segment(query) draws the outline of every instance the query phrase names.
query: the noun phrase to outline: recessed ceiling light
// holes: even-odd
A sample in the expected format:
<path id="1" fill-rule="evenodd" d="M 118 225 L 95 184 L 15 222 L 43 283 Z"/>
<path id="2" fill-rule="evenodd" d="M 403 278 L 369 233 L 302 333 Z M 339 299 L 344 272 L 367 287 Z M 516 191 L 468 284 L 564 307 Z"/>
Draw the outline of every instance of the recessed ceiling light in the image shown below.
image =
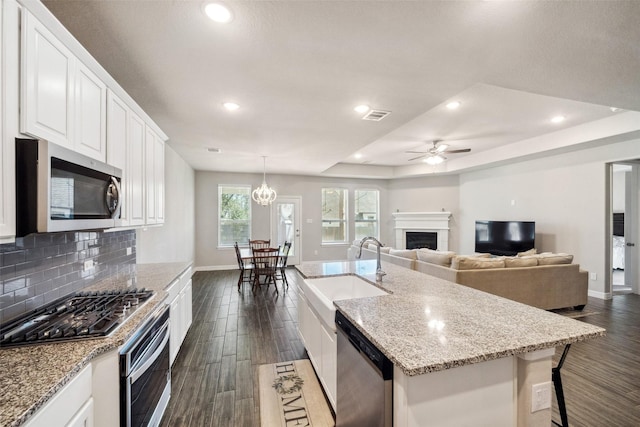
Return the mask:
<path id="1" fill-rule="evenodd" d="M 204 11 L 207 16 L 214 21 L 220 23 L 226 23 L 230 22 L 233 18 L 231 11 L 225 6 L 219 3 L 209 3 L 204 6 Z"/>
<path id="2" fill-rule="evenodd" d="M 454 110 L 460 107 L 461 106 L 461 102 L 457 101 L 452 101 L 447 104 L 446 107 L 451 110 Z"/>
<path id="3" fill-rule="evenodd" d="M 620 110 L 619 108 L 615 107 L 610 107 L 610 111 L 612 112 L 616 112 Z"/>
<path id="4" fill-rule="evenodd" d="M 361 153 L 357 153 L 353 155 L 355 156 L 354 157 L 357 159 L 359 159 L 363 157 Z"/>
<path id="5" fill-rule="evenodd" d="M 232 102 L 227 102 L 223 103 L 224 108 L 225 108 L 230 111 L 234 111 L 239 109 L 241 107 L 237 104 Z"/>
<path id="6" fill-rule="evenodd" d="M 367 105 L 362 104 L 355 107 L 354 110 L 359 113 L 365 113 L 369 111 L 370 109 L 371 108 Z"/>
<path id="7" fill-rule="evenodd" d="M 223 151 L 219 148 L 214 147 L 211 147 L 207 148 L 207 151 L 213 153 L 220 153 Z"/>
<path id="8" fill-rule="evenodd" d="M 552 123 L 560 123 L 564 121 L 565 120 L 565 116 L 559 115 L 554 117 L 551 120 Z"/>

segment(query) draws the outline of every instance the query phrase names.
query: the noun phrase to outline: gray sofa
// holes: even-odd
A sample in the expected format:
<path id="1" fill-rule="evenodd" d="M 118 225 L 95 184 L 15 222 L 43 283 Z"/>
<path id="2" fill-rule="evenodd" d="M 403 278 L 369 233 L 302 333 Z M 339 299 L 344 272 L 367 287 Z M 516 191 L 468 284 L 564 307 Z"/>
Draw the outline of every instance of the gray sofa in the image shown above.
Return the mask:
<path id="1" fill-rule="evenodd" d="M 588 292 L 588 272 L 580 270 L 580 265 L 571 263 L 517 267 L 489 267 L 475 268 L 475 263 L 463 265 L 467 257 L 459 257 L 451 256 L 453 267 L 419 259 L 406 251 L 395 251 L 403 256 L 386 253 L 381 253 L 382 260 L 456 283 L 546 310 L 573 307 L 580 310 L 587 304 Z M 376 250 L 363 248 L 362 259 L 371 259 L 376 257 Z M 359 248 L 354 245 L 349 248 L 349 258 L 353 259 Z M 483 264 L 483 260 L 473 258 L 472 262 Z M 493 262 L 487 258 L 486 263 Z"/>

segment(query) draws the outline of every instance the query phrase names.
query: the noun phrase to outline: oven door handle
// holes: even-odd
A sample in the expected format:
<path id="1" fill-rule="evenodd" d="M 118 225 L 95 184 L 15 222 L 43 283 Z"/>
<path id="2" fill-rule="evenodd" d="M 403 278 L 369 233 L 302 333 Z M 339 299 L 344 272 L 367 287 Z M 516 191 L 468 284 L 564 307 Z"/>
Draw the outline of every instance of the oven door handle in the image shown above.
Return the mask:
<path id="1" fill-rule="evenodd" d="M 158 334 L 152 343 L 139 368 L 132 372 L 129 376 L 130 383 L 133 384 L 139 377 L 143 375 L 156 360 L 162 352 L 169 339 L 168 324 L 166 324 Z M 162 341 L 158 344 L 159 339 Z M 152 354 L 148 354 L 152 352 Z"/>

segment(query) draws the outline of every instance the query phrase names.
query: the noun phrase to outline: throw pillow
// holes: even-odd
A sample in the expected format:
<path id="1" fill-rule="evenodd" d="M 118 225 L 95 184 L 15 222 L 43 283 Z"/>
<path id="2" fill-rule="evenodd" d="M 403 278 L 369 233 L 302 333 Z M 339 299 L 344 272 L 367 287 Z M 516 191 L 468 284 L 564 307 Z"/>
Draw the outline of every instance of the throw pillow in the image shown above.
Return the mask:
<path id="1" fill-rule="evenodd" d="M 406 258 L 415 260 L 417 258 L 416 254 L 416 250 L 407 250 L 395 249 L 391 249 L 389 252 L 390 255 L 393 255 Z"/>
<path id="2" fill-rule="evenodd" d="M 571 264 L 573 259 L 573 255 L 571 255 L 564 253 L 544 253 L 537 256 L 538 260 L 538 265 L 550 265 L 567 264 Z"/>
<path id="3" fill-rule="evenodd" d="M 505 257 L 504 259 L 506 268 L 519 267 L 529 267 L 538 265 L 538 258 L 533 256 L 518 256 L 516 257 Z"/>
<path id="4" fill-rule="evenodd" d="M 457 254 L 452 251 L 440 251 L 428 249 L 420 249 L 416 251 L 418 260 L 438 265 L 449 267 L 453 258 Z"/>
<path id="5" fill-rule="evenodd" d="M 505 268 L 505 263 L 504 259 L 500 258 L 471 257 L 457 256 L 453 258 L 451 266 L 452 269 L 461 270 L 485 269 L 494 268 Z"/>
<path id="6" fill-rule="evenodd" d="M 380 248 L 381 253 L 384 253 L 389 254 L 389 253 L 392 248 L 393 247 L 388 246 L 384 246 Z"/>
<path id="7" fill-rule="evenodd" d="M 537 250 L 534 248 L 531 249 L 523 252 L 516 253 L 518 257 L 523 257 L 527 256 L 536 255 L 537 254 Z"/>

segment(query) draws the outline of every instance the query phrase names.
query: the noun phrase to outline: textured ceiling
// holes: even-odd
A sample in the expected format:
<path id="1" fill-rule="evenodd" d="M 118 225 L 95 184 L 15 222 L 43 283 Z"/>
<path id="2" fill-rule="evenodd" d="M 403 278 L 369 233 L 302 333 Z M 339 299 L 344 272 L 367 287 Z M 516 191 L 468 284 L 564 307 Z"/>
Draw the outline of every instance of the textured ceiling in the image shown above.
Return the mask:
<path id="1" fill-rule="evenodd" d="M 225 25 L 213 23 L 202 12 L 202 1 L 54 0 L 43 2 L 169 136 L 169 144 L 196 170 L 262 172 L 262 155 L 267 155 L 267 171 L 293 174 L 398 177 L 434 172 L 425 165 L 410 165 L 405 150 L 417 150 L 433 139 L 445 139 L 455 148 L 472 148 L 470 154 L 450 154 L 448 164 L 467 158 L 466 164 L 478 166 L 468 159 L 537 137 L 640 108 L 640 2 L 452 1 L 227 1 L 236 19 Z M 392 113 L 380 122 L 364 121 L 352 109 L 361 102 Z M 220 107 L 225 100 L 237 102 L 242 107 L 232 114 Z M 459 110 L 449 111 L 443 105 L 456 98 L 464 102 Z M 550 125 L 549 119 L 558 113 L 568 117 L 564 124 Z M 222 148 L 221 154 L 207 153 L 206 147 Z M 501 155 L 477 157 L 486 163 Z M 612 114 L 610 105 L 624 110 Z M 553 145 L 539 144 L 549 150 Z"/>

